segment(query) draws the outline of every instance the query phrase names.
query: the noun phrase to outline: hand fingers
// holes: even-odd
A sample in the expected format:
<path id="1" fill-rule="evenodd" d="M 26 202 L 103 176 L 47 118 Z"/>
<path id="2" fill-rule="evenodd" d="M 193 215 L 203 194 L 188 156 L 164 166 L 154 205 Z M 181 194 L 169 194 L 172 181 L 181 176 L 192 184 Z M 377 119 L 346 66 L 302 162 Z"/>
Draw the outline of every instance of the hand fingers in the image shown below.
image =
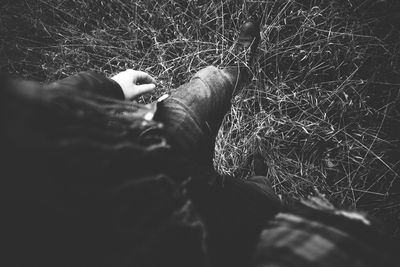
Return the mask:
<path id="1" fill-rule="evenodd" d="M 156 88 L 156 85 L 154 84 L 145 84 L 141 85 L 138 85 L 135 87 L 136 91 L 135 93 L 135 97 L 140 95 L 143 94 L 150 92 Z"/>
<path id="2" fill-rule="evenodd" d="M 137 84 L 145 84 L 147 83 L 156 84 L 156 80 L 147 73 L 146 73 L 142 71 L 135 71 L 134 76 L 133 82 Z"/>

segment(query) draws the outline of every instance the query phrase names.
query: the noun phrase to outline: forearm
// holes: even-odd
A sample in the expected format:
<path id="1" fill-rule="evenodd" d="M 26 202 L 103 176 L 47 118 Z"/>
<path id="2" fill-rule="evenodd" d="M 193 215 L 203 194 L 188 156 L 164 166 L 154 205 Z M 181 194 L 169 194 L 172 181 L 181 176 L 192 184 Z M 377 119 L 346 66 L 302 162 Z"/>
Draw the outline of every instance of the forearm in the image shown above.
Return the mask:
<path id="1" fill-rule="evenodd" d="M 103 74 L 92 71 L 86 72 L 81 72 L 75 75 L 69 77 L 49 84 L 44 87 L 46 88 L 54 90 L 60 89 L 92 93 L 116 99 L 123 100 L 125 99 L 124 94 L 121 88 L 118 83 L 113 80 L 106 77 Z"/>

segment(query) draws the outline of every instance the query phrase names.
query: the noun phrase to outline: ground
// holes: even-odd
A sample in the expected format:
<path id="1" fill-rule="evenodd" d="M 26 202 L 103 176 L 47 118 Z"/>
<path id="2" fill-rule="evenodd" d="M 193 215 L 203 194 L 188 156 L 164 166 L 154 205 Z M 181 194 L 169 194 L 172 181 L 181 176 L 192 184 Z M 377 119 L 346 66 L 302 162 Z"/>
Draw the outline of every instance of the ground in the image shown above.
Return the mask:
<path id="1" fill-rule="evenodd" d="M 233 106 L 226 118 L 218 137 L 214 162 L 219 173 L 235 175 L 244 180 L 251 174 L 251 160 L 254 152 L 264 156 L 268 175 L 275 191 L 285 200 L 292 198 L 298 199 L 321 192 L 339 208 L 365 210 L 385 221 L 391 234 L 399 236 L 400 208 L 400 141 L 400 73 L 400 30 L 399 3 L 395 0 L 315 1 L 285 0 L 270 1 L 202 0 L 170 0 L 166 1 L 146 0 L 115 0 L 103 1 L 63 0 L 17 1 L 5 0 L 0 11 L 0 63 L 1 71 L 43 82 L 53 81 L 87 69 L 101 71 L 109 75 L 130 68 L 147 71 L 159 80 L 156 94 L 139 99 L 143 102 L 151 101 L 188 80 L 196 71 L 208 65 L 223 66 L 225 57 L 232 52 L 232 45 L 241 24 L 249 15 L 257 15 L 261 22 L 262 41 L 257 53 L 257 61 L 251 66 L 255 77 L 233 100 Z"/>

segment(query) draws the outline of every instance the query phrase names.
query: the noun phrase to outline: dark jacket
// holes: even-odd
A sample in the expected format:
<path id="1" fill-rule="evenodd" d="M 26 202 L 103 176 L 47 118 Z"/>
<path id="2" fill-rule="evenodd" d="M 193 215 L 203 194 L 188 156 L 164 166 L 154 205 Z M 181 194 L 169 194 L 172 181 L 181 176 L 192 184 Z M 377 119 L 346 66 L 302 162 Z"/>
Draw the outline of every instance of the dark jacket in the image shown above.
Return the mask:
<path id="1" fill-rule="evenodd" d="M 195 169 L 170 147 L 161 123 L 149 119 L 148 113 L 154 113 L 154 107 L 124 100 L 123 92 L 117 83 L 96 72 L 86 72 L 43 86 L 36 82 L 2 78 L 0 92 L 1 195 L 3 242 L 2 266 L 157 266 L 168 261 L 175 266 L 203 266 L 204 260 L 203 227 L 184 191 L 182 184 L 189 176 L 187 169 Z"/>

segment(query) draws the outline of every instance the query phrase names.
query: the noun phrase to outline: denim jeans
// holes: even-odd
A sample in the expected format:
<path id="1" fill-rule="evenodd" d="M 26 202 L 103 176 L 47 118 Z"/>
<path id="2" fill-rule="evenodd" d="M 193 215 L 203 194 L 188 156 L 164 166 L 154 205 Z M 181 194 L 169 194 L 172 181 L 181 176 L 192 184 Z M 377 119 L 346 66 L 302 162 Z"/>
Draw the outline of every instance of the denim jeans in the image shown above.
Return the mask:
<path id="1" fill-rule="evenodd" d="M 189 186 L 189 194 L 203 219 L 208 233 L 207 237 L 208 251 L 211 266 L 240 266 L 246 264 L 257 241 L 263 224 L 277 213 L 280 207 L 280 202 L 265 177 L 257 176 L 245 180 L 232 177 L 222 177 L 217 175 L 217 180 L 212 184 L 194 179 Z M 239 67 L 231 67 L 220 69 L 211 66 L 197 72 L 192 79 L 175 90 L 170 97 L 159 103 L 156 114 L 155 119 L 163 123 L 173 146 L 186 156 L 205 165 L 211 165 L 214 152 L 215 139 L 224 117 L 230 108 L 232 96 L 250 79 L 247 69 Z"/>
<path id="2" fill-rule="evenodd" d="M 214 151 L 215 138 L 225 115 L 230 108 L 231 102 L 231 98 L 235 90 L 239 90 L 247 79 L 247 71 L 238 67 L 231 67 L 220 69 L 210 66 L 198 71 L 189 82 L 184 84 L 178 88 L 166 99 L 158 104 L 155 120 L 163 122 L 166 129 L 170 136 L 171 141 L 174 146 L 187 156 L 203 163 L 211 163 Z"/>

